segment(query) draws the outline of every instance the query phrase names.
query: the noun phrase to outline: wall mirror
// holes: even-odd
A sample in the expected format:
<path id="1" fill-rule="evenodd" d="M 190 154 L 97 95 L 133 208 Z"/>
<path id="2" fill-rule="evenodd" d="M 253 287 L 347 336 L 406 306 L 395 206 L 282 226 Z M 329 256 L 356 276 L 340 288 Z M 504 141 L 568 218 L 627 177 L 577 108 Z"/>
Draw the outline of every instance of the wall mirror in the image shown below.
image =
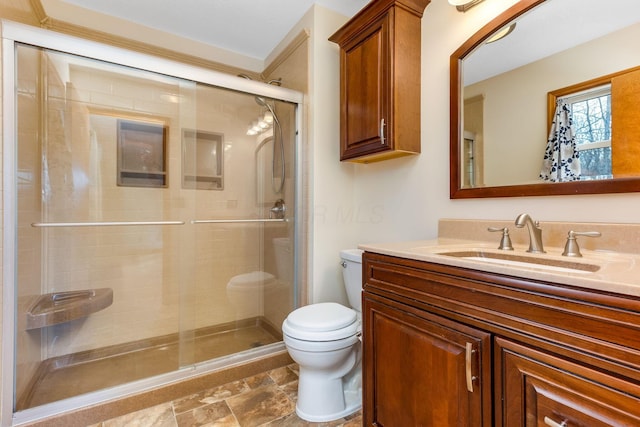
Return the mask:
<path id="1" fill-rule="evenodd" d="M 450 198 L 469 198 L 640 192 L 640 52 L 631 41 L 640 39 L 640 2 L 632 0 L 522 0 L 483 27 L 451 55 Z M 567 137 L 551 131 L 556 105 L 571 105 L 570 114 L 563 119 L 554 119 L 559 130 L 567 117 L 573 122 L 574 135 L 568 139 L 578 141 L 568 156 L 565 148 L 552 156 L 560 156 L 560 167 L 581 165 L 577 174 L 548 179 L 559 169 L 549 163 L 552 135 Z M 596 145 L 584 145 L 578 134 L 586 119 L 579 117 L 580 106 L 587 109 L 588 134 L 601 133 Z M 500 31 L 508 34 L 502 39 L 491 41 Z M 542 174 L 545 154 L 548 175 Z M 595 125 L 594 114 L 598 115 L 601 125 Z M 600 109 L 596 109 L 590 102 L 597 102 Z"/>

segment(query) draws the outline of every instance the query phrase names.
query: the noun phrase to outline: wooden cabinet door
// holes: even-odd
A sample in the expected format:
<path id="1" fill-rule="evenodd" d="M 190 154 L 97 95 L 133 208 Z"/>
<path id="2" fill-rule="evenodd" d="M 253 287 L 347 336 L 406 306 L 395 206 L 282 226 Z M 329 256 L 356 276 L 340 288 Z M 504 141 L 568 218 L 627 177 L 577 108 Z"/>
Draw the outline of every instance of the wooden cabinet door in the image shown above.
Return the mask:
<path id="1" fill-rule="evenodd" d="M 389 133 L 392 128 L 389 124 L 390 119 L 389 62 L 389 15 L 387 14 L 369 26 L 353 41 L 341 49 L 341 106 L 342 110 L 341 115 L 341 160 L 350 159 L 391 149 Z"/>
<path id="2" fill-rule="evenodd" d="M 486 333 L 416 309 L 365 293 L 363 303 L 364 383 L 364 425 L 393 427 L 404 426 L 438 426 L 491 426 L 491 405 L 490 401 L 491 379 L 490 335 Z"/>
<path id="3" fill-rule="evenodd" d="M 502 388 L 497 391 L 496 405 L 497 425 L 508 427 L 518 426 L 537 427 L 559 426 L 566 427 L 640 426 L 640 385 L 594 370 L 582 365 L 502 339 L 496 338 L 496 387 Z"/>

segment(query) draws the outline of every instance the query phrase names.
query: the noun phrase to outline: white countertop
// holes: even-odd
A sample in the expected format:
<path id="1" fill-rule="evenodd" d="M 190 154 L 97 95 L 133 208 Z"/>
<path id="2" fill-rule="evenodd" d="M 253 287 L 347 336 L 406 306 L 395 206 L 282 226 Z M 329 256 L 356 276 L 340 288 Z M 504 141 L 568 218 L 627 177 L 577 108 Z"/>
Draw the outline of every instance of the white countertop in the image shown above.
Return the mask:
<path id="1" fill-rule="evenodd" d="M 398 257 L 478 270 L 483 271 L 580 287 L 640 297 L 640 255 L 635 254 L 581 249 L 583 257 L 579 258 L 562 256 L 563 248 L 551 247 L 543 254 L 533 254 L 525 252 L 528 246 L 514 245 L 514 251 L 505 251 L 496 249 L 496 242 L 491 243 L 482 241 L 439 238 L 440 239 L 374 244 L 362 244 L 358 247 L 366 251 Z M 485 253 L 516 255 L 540 259 L 543 263 L 546 259 L 572 263 L 596 265 L 600 268 L 596 272 L 580 271 L 553 271 L 544 266 L 533 264 L 518 266 L 492 259 L 480 260 L 443 255 L 442 252 L 477 251 Z"/>

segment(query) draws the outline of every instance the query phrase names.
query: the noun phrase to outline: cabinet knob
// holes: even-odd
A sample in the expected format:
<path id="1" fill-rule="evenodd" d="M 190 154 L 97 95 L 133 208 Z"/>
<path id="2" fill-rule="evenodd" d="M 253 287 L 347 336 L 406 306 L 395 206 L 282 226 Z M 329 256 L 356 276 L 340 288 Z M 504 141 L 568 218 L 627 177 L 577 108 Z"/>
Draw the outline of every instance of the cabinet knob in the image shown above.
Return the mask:
<path id="1" fill-rule="evenodd" d="M 544 418 L 544 423 L 549 426 L 554 427 L 566 427 L 568 426 L 567 421 L 563 421 L 559 423 L 550 418 L 546 416 Z"/>

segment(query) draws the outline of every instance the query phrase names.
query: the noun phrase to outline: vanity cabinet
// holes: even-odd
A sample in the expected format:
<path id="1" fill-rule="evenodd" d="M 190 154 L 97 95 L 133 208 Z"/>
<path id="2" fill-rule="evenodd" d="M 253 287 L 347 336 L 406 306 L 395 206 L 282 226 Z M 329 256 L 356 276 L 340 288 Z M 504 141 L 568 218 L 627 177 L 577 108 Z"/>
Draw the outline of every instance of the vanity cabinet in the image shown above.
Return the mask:
<path id="1" fill-rule="evenodd" d="M 420 152 L 420 86 L 421 20 L 424 10 L 431 0 L 373 0 L 329 39 L 340 46 L 340 108 L 341 114 L 340 161 L 373 162 Z"/>
<path id="2" fill-rule="evenodd" d="M 364 345 L 366 358 L 365 382 L 371 386 L 365 390 L 369 411 L 366 425 L 389 426 L 482 426 L 483 402 L 490 398 L 486 385 L 490 383 L 490 334 L 394 302 L 366 295 L 363 307 L 367 317 Z"/>
<path id="3" fill-rule="evenodd" d="M 640 426 L 640 298 L 474 270 L 365 252 L 363 259 L 363 416 L 365 426 L 413 425 L 464 426 Z"/>

